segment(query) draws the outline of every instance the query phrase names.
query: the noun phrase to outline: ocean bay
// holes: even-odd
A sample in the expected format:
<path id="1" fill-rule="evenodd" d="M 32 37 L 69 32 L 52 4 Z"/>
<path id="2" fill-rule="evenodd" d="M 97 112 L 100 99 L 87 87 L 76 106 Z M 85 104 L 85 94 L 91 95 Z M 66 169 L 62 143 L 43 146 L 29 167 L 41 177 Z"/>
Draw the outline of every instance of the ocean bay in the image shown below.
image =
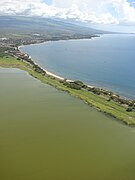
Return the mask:
<path id="1" fill-rule="evenodd" d="M 134 56 L 135 58 L 135 53 L 134 49 L 135 45 L 135 35 L 124 35 L 118 34 L 120 35 L 104 35 L 99 38 L 94 38 L 90 40 L 73 40 L 67 41 L 49 42 L 37 45 L 31 45 L 25 46 L 21 48 L 22 51 L 27 53 L 39 64 L 44 68 L 51 72 L 69 79 L 77 80 L 78 79 L 88 84 L 93 85 L 107 89 L 119 94 L 122 96 L 132 99 L 135 99 L 135 70 L 134 72 L 135 63 Z"/>

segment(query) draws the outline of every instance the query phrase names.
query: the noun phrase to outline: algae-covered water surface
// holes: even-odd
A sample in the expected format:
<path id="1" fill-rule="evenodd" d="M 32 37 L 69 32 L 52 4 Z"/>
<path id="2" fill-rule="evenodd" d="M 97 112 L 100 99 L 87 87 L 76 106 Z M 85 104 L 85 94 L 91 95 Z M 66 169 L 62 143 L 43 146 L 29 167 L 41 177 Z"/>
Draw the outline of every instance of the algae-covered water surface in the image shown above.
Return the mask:
<path id="1" fill-rule="evenodd" d="M 1 68 L 0 71 L 0 180 L 48 180 L 91 180 L 135 180 L 135 158 L 134 154 L 135 150 L 135 129 L 124 125 L 105 115 L 89 107 L 78 99 L 74 98 L 63 92 L 59 91 L 52 87 L 43 84 L 39 81 L 31 77 L 26 73 L 22 71 L 13 69 L 5 69 Z"/>

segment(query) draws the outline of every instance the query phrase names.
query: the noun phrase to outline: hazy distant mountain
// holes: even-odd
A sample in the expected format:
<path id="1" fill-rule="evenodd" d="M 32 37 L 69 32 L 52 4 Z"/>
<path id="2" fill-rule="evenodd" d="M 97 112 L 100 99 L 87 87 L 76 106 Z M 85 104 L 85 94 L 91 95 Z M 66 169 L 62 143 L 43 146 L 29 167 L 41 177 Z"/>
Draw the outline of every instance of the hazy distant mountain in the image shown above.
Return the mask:
<path id="1" fill-rule="evenodd" d="M 62 33 L 63 34 L 98 34 L 107 33 L 104 31 L 102 31 L 94 29 L 81 26 L 69 22 L 58 20 L 60 19 L 42 18 L 34 17 L 8 16 L 0 16 L 0 32 L 3 33 L 14 33 L 21 34 L 25 32 L 25 34 L 36 33 L 41 33 L 49 35 L 53 34 L 57 34 L 57 35 Z"/>

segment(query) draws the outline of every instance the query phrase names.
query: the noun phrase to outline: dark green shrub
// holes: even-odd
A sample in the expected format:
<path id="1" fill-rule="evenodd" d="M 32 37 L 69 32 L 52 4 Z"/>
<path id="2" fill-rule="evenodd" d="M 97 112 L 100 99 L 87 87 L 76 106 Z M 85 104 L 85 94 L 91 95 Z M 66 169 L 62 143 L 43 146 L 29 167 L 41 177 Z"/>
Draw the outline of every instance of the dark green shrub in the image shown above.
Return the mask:
<path id="1" fill-rule="evenodd" d="M 81 90 L 82 87 L 79 85 L 73 82 L 72 82 L 67 86 L 70 88 L 78 90 Z"/>
<path id="2" fill-rule="evenodd" d="M 131 112 L 132 110 L 131 106 L 130 108 L 129 106 L 126 110 L 127 112 Z"/>

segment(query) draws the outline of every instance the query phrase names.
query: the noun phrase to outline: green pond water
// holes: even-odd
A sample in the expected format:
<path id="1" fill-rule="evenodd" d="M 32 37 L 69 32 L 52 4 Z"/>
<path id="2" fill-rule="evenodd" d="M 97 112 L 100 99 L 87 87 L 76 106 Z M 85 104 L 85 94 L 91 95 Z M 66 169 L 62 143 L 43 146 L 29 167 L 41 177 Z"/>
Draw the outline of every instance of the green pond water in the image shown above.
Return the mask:
<path id="1" fill-rule="evenodd" d="M 0 180 L 135 180 L 135 129 L 124 125 L 121 123 L 89 107 L 79 100 L 63 92 L 59 91 L 52 87 L 43 84 L 39 81 L 31 77 L 26 73 L 22 71 L 13 69 L 1 69 L 0 70 Z"/>

